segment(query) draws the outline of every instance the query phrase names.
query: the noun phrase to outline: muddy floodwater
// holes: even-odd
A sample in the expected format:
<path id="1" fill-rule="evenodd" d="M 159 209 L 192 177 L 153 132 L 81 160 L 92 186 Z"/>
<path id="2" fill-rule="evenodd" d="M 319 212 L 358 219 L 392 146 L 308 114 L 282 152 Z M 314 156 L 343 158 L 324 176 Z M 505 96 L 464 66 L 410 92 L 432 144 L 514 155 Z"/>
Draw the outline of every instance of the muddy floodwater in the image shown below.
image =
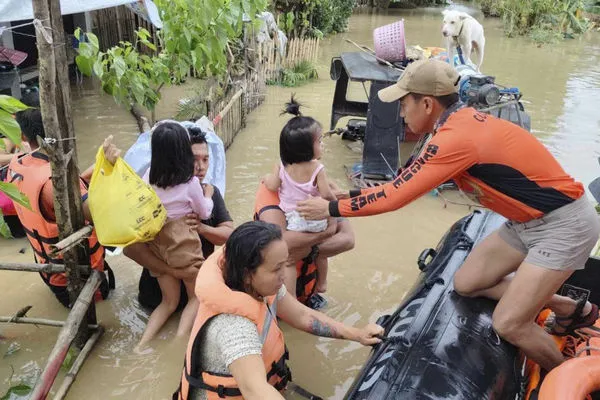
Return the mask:
<path id="1" fill-rule="evenodd" d="M 504 38 L 499 20 L 487 19 L 483 23 L 487 39 L 483 72 L 496 77 L 497 82 L 520 88 L 528 102 L 526 106 L 532 118 L 532 130 L 560 160 L 568 172 L 587 184 L 600 174 L 598 159 L 600 151 L 600 33 L 589 33 L 577 39 L 541 47 L 521 38 Z M 351 220 L 356 236 L 356 249 L 330 260 L 327 314 L 348 324 L 363 325 L 395 309 L 418 275 L 416 258 L 424 248 L 435 246 L 448 227 L 470 210 L 466 206 L 450 204 L 446 209 L 440 197 L 427 195 L 403 209 L 386 215 Z M 371 46 L 373 28 L 404 18 L 408 43 L 424 46 L 441 46 L 441 14 L 439 8 L 406 11 L 390 11 L 386 14 L 358 13 L 351 18 L 348 32 L 324 39 L 321 44 L 318 81 L 296 89 L 269 87 L 265 102 L 248 117 L 247 126 L 237 137 L 227 153 L 227 181 L 226 202 L 236 225 L 250 219 L 258 180 L 278 159 L 278 133 L 288 117 L 278 116 L 283 104 L 292 92 L 308 107 L 305 111 L 328 126 L 334 85 L 329 76 L 329 60 L 341 52 L 357 50 L 344 39 Z M 108 258 L 117 278 L 117 288 L 109 299 L 97 305 L 98 317 L 106 332 L 84 366 L 69 394 L 68 399 L 167 399 L 177 387 L 181 372 L 185 342 L 173 341 L 177 319 L 173 318 L 154 342 L 152 350 L 143 356 L 132 352 L 143 331 L 148 314 L 139 307 L 136 297 L 140 267 L 122 256 Z M 338 399 L 344 395 L 369 353 L 369 349 L 354 343 L 314 337 L 283 326 L 291 355 L 290 363 L 296 383 L 325 398 Z M 80 165 L 85 168 L 92 163 L 97 147 L 108 134 L 113 134 L 119 146 L 125 149 L 133 143 L 138 133 L 136 124 L 127 111 L 115 105 L 111 97 L 101 94 L 90 81 L 81 86 L 73 85 L 73 108 Z M 43 366 L 56 338 L 57 328 L 0 324 L 0 395 L 13 383 L 30 381 Z M 9 316 L 28 304 L 33 306 L 29 316 L 64 320 L 67 313 L 35 273 L 0 272 L 0 315 Z M 325 149 L 323 160 L 329 174 L 340 186 L 349 187 L 343 168 L 360 161 L 360 154 L 336 136 L 324 141 Z M 0 240 L 0 261 L 31 262 L 33 256 L 26 240 Z M 194 83 L 167 89 L 158 111 L 158 118 L 173 116 L 178 99 L 194 91 Z M 364 99 L 364 90 L 359 85 L 351 90 L 354 97 Z M 446 193 L 447 198 L 458 202 L 465 201 L 456 193 Z M 20 346 L 20 350 L 8 355 L 6 350 Z"/>

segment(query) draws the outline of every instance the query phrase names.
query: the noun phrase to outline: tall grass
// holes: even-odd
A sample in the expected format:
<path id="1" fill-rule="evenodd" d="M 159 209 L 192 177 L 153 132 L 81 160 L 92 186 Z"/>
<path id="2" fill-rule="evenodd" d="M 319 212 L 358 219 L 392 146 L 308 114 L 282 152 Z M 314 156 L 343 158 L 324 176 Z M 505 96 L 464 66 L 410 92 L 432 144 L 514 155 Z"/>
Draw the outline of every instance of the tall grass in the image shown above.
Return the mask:
<path id="1" fill-rule="evenodd" d="M 507 36 L 529 35 L 534 40 L 538 42 L 555 41 L 559 36 L 570 37 L 583 33 L 590 28 L 590 23 L 583 15 L 583 11 L 588 10 L 592 7 L 600 7 L 600 1 L 582 0 L 479 0 L 484 14 L 491 16 L 497 16 L 503 19 L 505 32 Z"/>

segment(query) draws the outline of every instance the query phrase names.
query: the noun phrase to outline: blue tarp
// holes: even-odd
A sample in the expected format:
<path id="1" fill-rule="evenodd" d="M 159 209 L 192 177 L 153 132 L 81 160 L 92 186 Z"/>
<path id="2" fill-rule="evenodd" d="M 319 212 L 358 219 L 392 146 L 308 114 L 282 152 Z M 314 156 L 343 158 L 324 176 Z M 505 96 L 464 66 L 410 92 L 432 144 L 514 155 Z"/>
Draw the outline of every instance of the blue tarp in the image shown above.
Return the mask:
<path id="1" fill-rule="evenodd" d="M 225 149 L 222 141 L 214 131 L 213 125 L 205 116 L 195 122 L 181 122 L 185 126 L 196 126 L 202 129 L 206 134 L 210 161 L 208 170 L 204 182 L 217 186 L 224 198 L 226 187 L 226 166 Z M 129 148 L 123 159 L 135 170 L 138 175 L 143 176 L 150 165 L 151 153 L 151 132 L 145 132 L 140 134 L 136 142 Z"/>

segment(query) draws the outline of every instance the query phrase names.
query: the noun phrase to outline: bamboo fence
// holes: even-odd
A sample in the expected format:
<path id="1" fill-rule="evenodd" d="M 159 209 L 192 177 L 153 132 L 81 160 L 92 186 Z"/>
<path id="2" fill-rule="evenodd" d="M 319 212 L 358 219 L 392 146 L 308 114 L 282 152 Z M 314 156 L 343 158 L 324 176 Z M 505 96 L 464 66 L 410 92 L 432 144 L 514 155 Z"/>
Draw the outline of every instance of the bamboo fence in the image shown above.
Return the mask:
<path id="1" fill-rule="evenodd" d="M 209 117 L 215 126 L 215 131 L 223 142 L 225 149 L 226 149 L 232 144 L 235 137 L 245 124 L 244 99 L 245 90 L 241 87 L 238 91 L 233 91 L 220 102 L 217 105 L 216 112 L 209 112 Z"/>
<path id="2" fill-rule="evenodd" d="M 320 39 L 293 39 L 287 42 L 286 56 L 282 57 L 275 41 L 269 41 L 258 44 L 254 38 L 253 31 L 249 30 L 245 40 L 246 73 L 243 80 L 240 84 L 241 90 L 231 89 L 228 95 L 216 104 L 210 106 L 209 118 L 214 121 L 216 132 L 224 142 L 225 149 L 229 147 L 237 134 L 245 125 L 245 116 L 257 107 L 264 99 L 266 88 L 266 82 L 270 80 L 275 81 L 280 80 L 282 68 L 291 68 L 298 63 L 304 61 L 317 62 Z"/>
<path id="3" fill-rule="evenodd" d="M 308 61 L 312 63 L 316 62 L 318 57 L 320 40 L 317 38 L 295 38 L 288 41 L 285 56 L 282 57 L 275 41 L 263 42 L 260 46 L 258 53 L 260 62 L 265 64 L 265 78 L 268 80 L 275 80 L 279 79 L 282 68 L 292 68 L 297 64 L 304 61 Z"/>

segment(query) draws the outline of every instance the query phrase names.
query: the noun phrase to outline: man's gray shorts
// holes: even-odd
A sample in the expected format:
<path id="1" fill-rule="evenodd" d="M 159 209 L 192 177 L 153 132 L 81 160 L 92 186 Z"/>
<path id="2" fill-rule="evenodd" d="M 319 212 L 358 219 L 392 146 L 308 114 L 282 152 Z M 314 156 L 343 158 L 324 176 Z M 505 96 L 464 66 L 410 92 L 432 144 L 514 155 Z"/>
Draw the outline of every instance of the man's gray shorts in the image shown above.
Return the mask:
<path id="1" fill-rule="evenodd" d="M 542 267 L 555 270 L 574 270 L 583 269 L 588 258 L 600 235 L 600 219 L 595 209 L 584 194 L 580 199 L 553 211 L 540 218 L 523 223 L 507 221 L 498 231 L 501 238 L 514 248 L 526 255 L 525 262 Z"/>

